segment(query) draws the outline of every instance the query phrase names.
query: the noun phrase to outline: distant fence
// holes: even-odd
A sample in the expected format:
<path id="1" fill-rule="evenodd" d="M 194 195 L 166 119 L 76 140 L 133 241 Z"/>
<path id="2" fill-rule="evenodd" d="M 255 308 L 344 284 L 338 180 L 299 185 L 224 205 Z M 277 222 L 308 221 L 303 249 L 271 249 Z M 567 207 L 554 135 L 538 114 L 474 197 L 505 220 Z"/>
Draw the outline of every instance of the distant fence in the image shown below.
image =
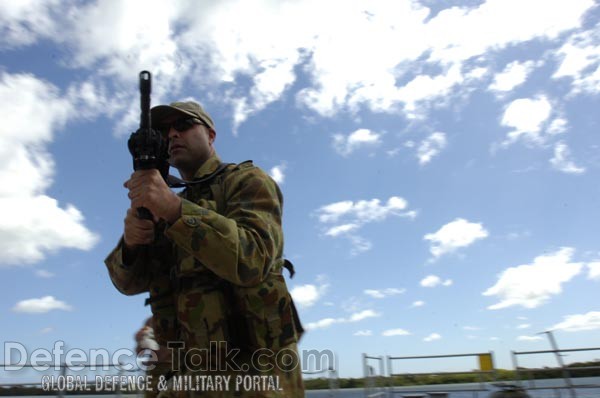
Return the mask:
<path id="1" fill-rule="evenodd" d="M 600 388 L 600 384 L 573 384 L 572 377 L 575 371 L 600 370 L 600 366 L 590 366 L 570 367 L 565 365 L 562 359 L 564 353 L 573 352 L 600 351 L 600 347 L 568 349 L 557 349 L 551 335 L 549 335 L 553 348 L 552 350 L 528 351 L 511 351 L 511 355 L 515 372 L 517 383 L 527 390 L 546 390 L 551 389 L 556 391 L 567 390 L 571 398 L 577 398 L 577 389 Z M 553 387 L 541 386 L 536 385 L 534 376 L 532 377 L 534 372 L 545 372 L 556 371 L 556 368 L 530 368 L 524 369 L 519 366 L 518 357 L 528 355 L 539 355 L 542 354 L 554 354 L 556 358 L 565 383 L 563 386 L 557 386 Z M 527 380 L 524 380 L 524 375 L 527 376 Z"/>

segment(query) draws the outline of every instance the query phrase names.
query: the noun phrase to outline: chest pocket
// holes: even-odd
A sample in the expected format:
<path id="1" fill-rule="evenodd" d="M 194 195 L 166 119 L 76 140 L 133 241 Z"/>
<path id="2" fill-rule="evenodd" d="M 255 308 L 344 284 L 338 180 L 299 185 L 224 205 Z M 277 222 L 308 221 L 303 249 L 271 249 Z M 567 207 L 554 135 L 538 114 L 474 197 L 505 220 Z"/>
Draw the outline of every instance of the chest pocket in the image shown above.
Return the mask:
<path id="1" fill-rule="evenodd" d="M 208 210 L 217 211 L 217 206 L 216 202 L 213 198 L 212 191 L 209 184 L 203 184 L 192 186 L 187 188 L 181 193 L 181 197 L 194 203 L 195 203 Z M 180 277 L 184 277 L 192 273 L 204 272 L 211 273 L 203 264 L 182 248 L 175 246 L 175 252 L 177 268 L 177 275 Z M 201 229 L 197 229 L 198 233 L 202 231 Z"/>

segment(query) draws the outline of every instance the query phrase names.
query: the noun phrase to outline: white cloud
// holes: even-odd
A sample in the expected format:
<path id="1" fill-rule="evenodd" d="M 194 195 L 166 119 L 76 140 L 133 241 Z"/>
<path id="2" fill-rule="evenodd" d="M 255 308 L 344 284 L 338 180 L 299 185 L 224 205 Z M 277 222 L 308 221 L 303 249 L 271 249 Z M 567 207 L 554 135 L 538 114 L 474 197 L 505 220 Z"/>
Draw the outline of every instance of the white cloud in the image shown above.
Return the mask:
<path id="1" fill-rule="evenodd" d="M 438 276 L 432 275 L 430 275 L 421 280 L 420 285 L 424 287 L 434 287 L 440 284 L 441 284 L 441 280 Z"/>
<path id="2" fill-rule="evenodd" d="M 565 78 L 570 78 L 573 88 L 572 92 L 575 94 L 582 92 L 587 92 L 593 94 L 600 92 L 600 46 L 598 43 L 598 27 L 596 29 L 574 35 L 557 51 L 556 56 L 561 59 L 560 65 L 552 77 L 556 79 Z"/>
<path id="3" fill-rule="evenodd" d="M 56 200 L 46 195 L 45 191 L 53 184 L 54 162 L 46 147 L 52 140 L 54 130 L 62 128 L 75 112 L 71 101 L 61 97 L 55 87 L 32 76 L 24 74 L 14 75 L 0 73 L 0 106 L 3 110 L 3 122 L 0 128 L 0 156 L 3 160 L 0 166 L 0 254 L 0 265 L 14 265 L 37 262 L 45 258 L 46 253 L 65 248 L 88 250 L 92 248 L 98 240 L 98 236 L 87 229 L 84 224 L 84 218 L 80 211 L 72 204 L 60 206 Z M 31 124 L 30 115 L 36 115 L 36 122 Z"/>
<path id="4" fill-rule="evenodd" d="M 40 334 L 47 334 L 52 332 L 55 330 L 51 327 L 47 327 L 40 330 Z"/>
<path id="5" fill-rule="evenodd" d="M 588 270 L 588 279 L 596 280 L 600 281 L 600 261 L 594 261 L 596 262 L 591 262 L 587 264 Z"/>
<path id="6" fill-rule="evenodd" d="M 373 132 L 370 130 L 362 128 L 364 129 L 359 129 L 346 136 L 339 134 L 335 134 L 333 137 L 333 146 L 337 153 L 343 156 L 348 156 L 353 152 L 363 147 L 372 147 L 381 143 L 381 134 Z"/>
<path id="7" fill-rule="evenodd" d="M 42 313 L 46 313 L 53 310 L 58 310 L 71 311 L 72 307 L 68 304 L 62 301 L 56 299 L 52 296 L 45 296 L 41 298 L 36 298 L 19 301 L 12 309 L 14 312 L 25 313 L 37 314 Z"/>
<path id="8" fill-rule="evenodd" d="M 345 224 L 332 227 L 325 232 L 325 235 L 329 236 L 334 237 L 345 234 L 357 230 L 360 226 L 357 224 L 352 223 L 350 224 Z"/>
<path id="9" fill-rule="evenodd" d="M 437 341 L 435 340 L 439 340 L 443 337 L 440 334 L 436 333 L 431 333 L 431 334 L 423 339 L 423 341 L 428 342 Z"/>
<path id="10" fill-rule="evenodd" d="M 483 329 L 481 327 L 469 326 L 463 326 L 462 329 L 468 331 L 479 331 Z"/>
<path id="11" fill-rule="evenodd" d="M 156 77 L 153 87 L 153 92 L 161 92 L 168 78 L 176 78 L 177 74 L 184 74 L 186 65 L 177 52 L 177 47 L 173 35 L 173 19 L 177 16 L 178 8 L 166 3 L 154 0 L 123 2 L 97 2 L 76 6 L 70 9 L 70 23 L 65 26 L 63 31 L 64 39 L 74 46 L 74 63 L 78 66 L 90 68 L 96 66 L 101 66 L 101 72 L 106 75 L 115 76 L 124 82 L 133 82 L 138 77 L 131 71 L 151 70 Z"/>
<path id="12" fill-rule="evenodd" d="M 508 268 L 501 273 L 496 284 L 482 293 L 486 296 L 495 296 L 501 301 L 488 307 L 493 310 L 516 306 L 528 308 L 535 308 L 545 303 L 553 296 L 562 293 L 562 284 L 567 282 L 579 273 L 583 267 L 582 263 L 572 263 L 571 259 L 574 253 L 574 249 L 565 247 L 556 252 L 536 257 L 532 264 L 521 265 Z"/>
<path id="13" fill-rule="evenodd" d="M 412 333 L 404 329 L 399 328 L 395 329 L 392 329 L 386 330 L 382 332 L 382 336 L 386 337 L 399 336 L 409 335 Z"/>
<path id="14" fill-rule="evenodd" d="M 58 0 L 41 0 L 39 1 L 4 1 L 0 2 L 0 46 L 12 48 L 31 44 L 40 38 L 49 37 L 57 33 L 56 14 L 56 10 L 60 10 L 62 1 Z"/>
<path id="15" fill-rule="evenodd" d="M 307 308 L 311 307 L 319 301 L 326 293 L 329 287 L 329 285 L 324 278 L 318 278 L 317 284 L 307 284 L 293 287 L 290 292 L 295 303 L 301 308 Z"/>
<path id="16" fill-rule="evenodd" d="M 472 223 L 462 218 L 458 218 L 453 221 L 441 227 L 437 232 L 426 234 L 423 239 L 431 241 L 430 251 L 435 258 L 439 257 L 445 254 L 453 252 L 459 248 L 466 247 L 472 244 L 477 240 L 486 238 L 489 234 L 487 230 L 479 223 Z"/>
<path id="17" fill-rule="evenodd" d="M 453 284 L 452 280 L 448 279 L 444 281 L 439 277 L 435 275 L 428 275 L 420 281 L 420 285 L 423 287 L 435 287 L 441 285 L 446 286 L 450 286 Z"/>
<path id="18" fill-rule="evenodd" d="M 581 314 L 569 315 L 565 316 L 563 321 L 551 327 L 551 329 L 558 330 L 562 330 L 572 332 L 574 332 L 600 329 L 600 311 L 591 311 L 585 314 Z"/>
<path id="19" fill-rule="evenodd" d="M 528 76 L 536 66 L 534 61 L 518 62 L 520 61 L 513 61 L 507 65 L 503 71 L 495 75 L 493 83 L 489 87 L 490 90 L 504 93 L 512 90 L 525 82 Z"/>
<path id="20" fill-rule="evenodd" d="M 364 319 L 381 316 L 379 314 L 372 310 L 365 310 L 358 313 L 353 314 L 348 318 L 348 322 L 356 322 Z"/>
<path id="21" fill-rule="evenodd" d="M 570 151 L 567 145 L 562 142 L 560 142 L 555 145 L 554 152 L 554 157 L 550 161 L 550 162 L 554 168 L 562 172 L 569 174 L 583 174 L 586 170 L 585 168 L 577 166 L 570 158 Z"/>
<path id="22" fill-rule="evenodd" d="M 447 97 L 468 92 L 470 82 L 482 78 L 485 67 L 468 63 L 492 51 L 498 51 L 537 39 L 555 39 L 562 33 L 581 26 L 583 14 L 594 6 L 594 0 L 532 1 L 525 3 L 514 0 L 491 0 L 474 7 L 450 7 L 433 16 L 430 9 L 416 2 L 405 0 L 369 3 L 334 0 L 325 3 L 315 0 L 282 3 L 260 0 L 250 3 L 239 0 L 205 3 L 201 8 L 188 1 L 167 3 L 157 0 L 120 2 L 62 3 L 57 1 L 3 2 L 2 36 L 13 42 L 31 43 L 42 37 L 56 42 L 70 49 L 66 63 L 85 68 L 94 68 L 104 75 L 123 82 L 133 83 L 132 70 L 151 69 L 157 76 L 157 100 L 169 89 L 174 96 L 185 79 L 200 87 L 221 86 L 222 100 L 234 106 L 234 131 L 250 115 L 277 101 L 296 80 L 295 69 L 301 66 L 312 85 L 303 89 L 298 96 L 298 102 L 322 115 L 332 116 L 341 110 L 357 111 L 365 106 L 376 112 L 403 112 L 410 117 L 426 112 L 429 106 L 452 103 Z M 581 44 L 582 36 L 572 40 L 572 46 L 587 51 L 595 43 L 591 35 L 586 43 Z M 395 43 L 395 51 L 383 51 L 372 43 Z M 231 83 L 240 77 L 250 80 L 250 85 L 232 88 Z M 420 66 L 435 67 L 435 72 L 414 75 Z M 462 28 L 449 30 L 448 25 Z M 565 47 L 560 54 L 570 52 Z"/>
<path id="23" fill-rule="evenodd" d="M 423 165 L 429 163 L 433 157 L 437 156 L 446 146 L 447 141 L 445 133 L 439 132 L 435 132 L 421 142 L 417 151 L 417 156 L 419 160 L 419 164 Z"/>
<path id="24" fill-rule="evenodd" d="M 507 134 L 507 138 L 503 145 L 509 145 L 520 139 L 524 139 L 528 142 L 536 144 L 543 144 L 542 128 L 551 115 L 552 109 L 552 105 L 548 99 L 543 95 L 533 99 L 527 98 L 523 98 L 512 101 L 506 108 L 501 120 L 501 124 L 505 126 L 515 128 Z"/>
<path id="25" fill-rule="evenodd" d="M 517 326 L 517 329 L 527 329 L 531 327 L 531 324 L 521 324 Z"/>
<path id="26" fill-rule="evenodd" d="M 361 224 L 377 221 L 381 221 L 388 217 L 393 215 L 398 216 L 411 216 L 411 214 L 403 212 L 409 204 L 402 197 L 391 196 L 385 204 L 381 204 L 380 199 L 362 200 L 356 202 L 348 201 L 338 202 L 323 206 L 317 211 L 320 222 L 325 223 L 338 222 L 340 218 L 345 217 L 352 219 Z"/>
<path id="27" fill-rule="evenodd" d="M 327 328 L 336 323 L 341 322 L 339 319 L 333 318 L 325 318 L 315 322 L 311 322 L 307 324 L 305 328 L 308 330 L 313 330 Z"/>
<path id="28" fill-rule="evenodd" d="M 277 184 L 283 184 L 285 180 L 285 172 L 286 166 L 283 162 L 282 164 L 275 166 L 271 168 L 269 174 Z"/>
<path id="29" fill-rule="evenodd" d="M 406 289 L 391 288 L 388 288 L 384 289 L 368 289 L 364 290 L 364 293 L 374 298 L 385 298 L 387 297 L 405 293 Z"/>
<path id="30" fill-rule="evenodd" d="M 326 227 L 324 234 L 333 237 L 344 237 L 350 240 L 352 245 L 351 254 L 354 255 L 371 249 L 372 245 L 371 242 L 358 235 L 357 231 L 365 225 L 369 223 L 382 221 L 391 216 L 395 216 L 412 218 L 416 217 L 416 211 L 407 211 L 408 204 L 405 199 L 395 196 L 391 196 L 384 205 L 379 199 L 363 200 L 354 202 L 349 200 L 332 203 L 321 207 L 315 212 L 321 225 L 332 224 L 336 225 Z"/>
<path id="31" fill-rule="evenodd" d="M 318 321 L 309 323 L 306 325 L 306 329 L 311 330 L 327 328 L 334 324 L 345 323 L 353 323 L 361 321 L 370 318 L 375 317 L 379 317 L 381 314 L 369 309 L 358 312 L 352 314 L 348 317 L 330 318 L 325 318 Z"/>
<path id="32" fill-rule="evenodd" d="M 55 276 L 55 274 L 46 270 L 41 269 L 35 271 L 35 275 L 40 278 L 51 278 Z"/>
<path id="33" fill-rule="evenodd" d="M 525 341 L 532 342 L 544 340 L 543 339 L 541 336 L 528 336 L 522 335 L 524 336 L 518 336 L 517 339 L 519 341 Z"/>
<path id="34" fill-rule="evenodd" d="M 370 330 L 359 330 L 352 335 L 357 336 L 366 336 L 364 337 L 372 336 L 372 331 Z"/>
<path id="35" fill-rule="evenodd" d="M 549 135 L 558 135 L 564 133 L 567 129 L 568 125 L 568 121 L 564 118 L 558 117 L 553 120 L 550 123 L 548 127 L 547 132 Z"/>
<path id="36" fill-rule="evenodd" d="M 417 300 L 412 303 L 412 307 L 417 308 L 417 307 L 421 307 L 425 305 L 425 302 L 421 300 Z"/>

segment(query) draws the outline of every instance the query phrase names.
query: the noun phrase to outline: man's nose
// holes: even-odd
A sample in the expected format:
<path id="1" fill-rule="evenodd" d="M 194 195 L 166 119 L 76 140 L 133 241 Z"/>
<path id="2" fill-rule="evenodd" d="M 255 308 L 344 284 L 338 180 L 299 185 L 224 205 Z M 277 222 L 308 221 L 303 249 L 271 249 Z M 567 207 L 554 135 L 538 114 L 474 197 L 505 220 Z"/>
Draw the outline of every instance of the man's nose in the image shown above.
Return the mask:
<path id="1" fill-rule="evenodd" d="M 179 136 L 179 132 L 173 127 L 170 127 L 167 137 L 170 139 L 174 138 Z"/>

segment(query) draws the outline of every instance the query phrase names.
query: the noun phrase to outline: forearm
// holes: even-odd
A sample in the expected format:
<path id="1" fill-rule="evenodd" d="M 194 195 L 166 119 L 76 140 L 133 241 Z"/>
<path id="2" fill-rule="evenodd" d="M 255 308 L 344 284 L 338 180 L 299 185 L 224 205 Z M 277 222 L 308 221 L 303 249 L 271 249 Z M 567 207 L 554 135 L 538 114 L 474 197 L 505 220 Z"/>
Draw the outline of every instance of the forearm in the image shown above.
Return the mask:
<path id="1" fill-rule="evenodd" d="M 117 245 L 104 261 L 114 286 L 122 293 L 128 295 L 133 295 L 148 291 L 148 286 L 150 279 L 150 272 L 144 272 L 147 268 L 147 259 L 140 252 L 140 250 L 131 250 L 126 249 L 122 237 Z"/>

